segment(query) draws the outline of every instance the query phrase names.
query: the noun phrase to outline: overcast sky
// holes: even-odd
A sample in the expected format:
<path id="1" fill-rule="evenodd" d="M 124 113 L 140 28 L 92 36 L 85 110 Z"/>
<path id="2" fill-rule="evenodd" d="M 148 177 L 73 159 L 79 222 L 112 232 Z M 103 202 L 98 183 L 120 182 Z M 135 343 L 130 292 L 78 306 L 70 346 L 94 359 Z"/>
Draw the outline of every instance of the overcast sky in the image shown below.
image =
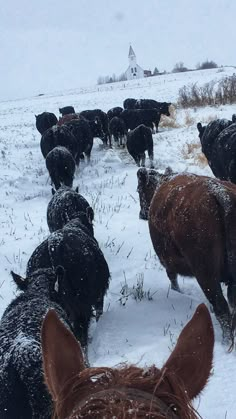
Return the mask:
<path id="1" fill-rule="evenodd" d="M 130 42 L 137 56 L 137 63 L 145 69 L 153 70 L 155 66 L 160 70 L 171 71 L 176 62 L 183 61 L 187 67 L 195 67 L 197 63 L 207 59 L 214 60 L 220 65 L 236 65 L 236 31 L 235 26 L 236 0 L 228 0 L 107 0 L 0 0 L 0 100 L 23 97 L 87 85 L 96 83 L 99 75 L 120 74 L 128 68 L 128 51 Z"/>

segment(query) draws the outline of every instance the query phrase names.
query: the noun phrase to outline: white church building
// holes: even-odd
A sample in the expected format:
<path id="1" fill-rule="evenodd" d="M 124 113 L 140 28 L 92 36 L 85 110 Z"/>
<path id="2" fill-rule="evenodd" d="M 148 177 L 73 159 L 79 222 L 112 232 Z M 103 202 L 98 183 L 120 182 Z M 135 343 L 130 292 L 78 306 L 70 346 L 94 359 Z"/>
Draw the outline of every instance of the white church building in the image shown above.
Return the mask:
<path id="1" fill-rule="evenodd" d="M 129 80 L 136 79 L 145 77 L 145 73 L 143 69 L 137 64 L 136 56 L 131 45 L 130 44 L 128 57 L 129 59 L 129 66 L 127 70 L 125 71 L 125 75 L 128 81 Z"/>

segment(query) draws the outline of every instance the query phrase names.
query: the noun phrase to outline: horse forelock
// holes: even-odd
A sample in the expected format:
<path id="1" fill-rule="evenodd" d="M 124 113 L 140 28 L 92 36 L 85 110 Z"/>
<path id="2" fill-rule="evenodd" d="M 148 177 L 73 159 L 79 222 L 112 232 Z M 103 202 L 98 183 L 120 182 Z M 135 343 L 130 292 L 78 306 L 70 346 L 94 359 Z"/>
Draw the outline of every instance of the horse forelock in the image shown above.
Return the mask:
<path id="1" fill-rule="evenodd" d="M 142 418 L 146 417 L 150 418 L 187 419 L 195 419 L 198 417 L 190 402 L 184 387 L 176 375 L 165 370 L 161 371 L 153 365 L 151 368 L 145 369 L 139 368 L 135 366 L 126 366 L 119 369 L 114 369 L 105 367 L 84 369 L 81 373 L 67 382 L 61 394 L 56 403 L 56 412 L 54 418 L 60 419 L 65 417 L 69 419 L 82 418 L 86 419 L 90 417 L 107 419 L 112 417 L 121 418 Z"/>

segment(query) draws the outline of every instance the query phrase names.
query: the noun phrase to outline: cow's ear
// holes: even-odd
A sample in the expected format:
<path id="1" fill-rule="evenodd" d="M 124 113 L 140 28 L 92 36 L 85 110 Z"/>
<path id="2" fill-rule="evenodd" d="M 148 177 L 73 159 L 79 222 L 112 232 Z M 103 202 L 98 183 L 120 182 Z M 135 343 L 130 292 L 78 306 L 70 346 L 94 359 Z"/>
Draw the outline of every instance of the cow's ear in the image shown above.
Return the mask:
<path id="1" fill-rule="evenodd" d="M 86 208 L 86 214 L 88 219 L 91 224 L 92 224 L 92 223 L 94 219 L 94 212 L 92 208 L 92 206 L 91 208 L 90 206 Z"/>
<path id="2" fill-rule="evenodd" d="M 203 129 L 202 125 L 199 121 L 197 124 L 197 128 L 200 134 L 202 133 Z"/>
<path id="3" fill-rule="evenodd" d="M 164 175 L 167 175 L 168 176 L 173 174 L 174 173 L 171 167 L 168 166 L 165 170 Z"/>
<path id="4" fill-rule="evenodd" d="M 148 172 L 146 168 L 140 168 L 139 170 L 138 168 L 137 174 L 138 180 L 144 184 L 147 184 L 148 182 Z"/>
<path id="5" fill-rule="evenodd" d="M 20 290 L 25 291 L 27 289 L 28 285 L 28 279 L 26 278 L 24 278 L 17 274 L 12 271 L 11 270 L 11 274 L 15 283 Z"/>

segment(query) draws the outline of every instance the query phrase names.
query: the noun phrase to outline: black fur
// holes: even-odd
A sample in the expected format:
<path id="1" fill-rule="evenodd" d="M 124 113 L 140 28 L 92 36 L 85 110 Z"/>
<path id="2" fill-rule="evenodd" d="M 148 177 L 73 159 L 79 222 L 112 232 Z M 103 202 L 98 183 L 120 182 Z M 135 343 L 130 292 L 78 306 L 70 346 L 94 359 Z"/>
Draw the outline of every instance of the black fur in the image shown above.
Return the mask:
<path id="1" fill-rule="evenodd" d="M 61 125 L 63 126 L 55 126 L 49 129 L 42 135 L 40 145 L 42 154 L 46 158 L 47 154 L 55 147 L 58 146 L 62 146 L 67 148 L 75 159 L 77 158 L 77 154 L 80 154 L 80 151 L 78 143 L 75 137 L 65 125 Z"/>
<path id="2" fill-rule="evenodd" d="M 106 113 L 99 109 L 95 109 L 93 110 L 85 110 L 81 112 L 80 111 L 80 116 L 82 116 L 86 119 L 90 121 L 95 120 L 97 116 L 100 120 L 102 125 L 103 136 L 101 137 L 100 137 L 104 144 L 110 143 L 108 144 L 111 145 L 110 140 L 109 132 L 108 127 L 108 118 Z"/>
<path id="3" fill-rule="evenodd" d="M 132 131 L 128 132 L 127 139 L 127 149 L 130 154 L 134 159 L 137 165 L 140 166 L 140 164 L 145 167 L 145 152 L 147 149 L 148 153 L 151 167 L 153 167 L 153 142 L 152 133 L 150 129 L 144 125 L 140 125 Z"/>
<path id="4" fill-rule="evenodd" d="M 88 220 L 90 223 L 92 235 L 93 231 L 92 223 L 94 216 L 93 211 L 89 204 L 87 200 L 75 190 L 64 186 L 61 186 L 57 191 L 52 197 L 48 205 L 47 210 L 47 222 L 49 229 L 51 233 L 59 229 L 63 228 L 66 223 L 71 220 L 75 218 L 79 212 L 83 212 L 88 215 Z"/>
<path id="5" fill-rule="evenodd" d="M 236 184 L 236 124 L 229 120 L 225 119 L 218 119 L 211 122 L 206 126 L 203 127 L 200 122 L 197 125 L 203 153 L 204 153 L 208 161 L 208 163 L 214 175 L 221 180 L 229 180 Z"/>
<path id="6" fill-rule="evenodd" d="M 67 148 L 61 146 L 57 146 L 48 153 L 46 157 L 46 166 L 52 181 L 52 182 L 57 190 L 61 185 L 65 185 L 71 187 L 72 187 L 76 165 L 73 156 Z"/>
<path id="7" fill-rule="evenodd" d="M 73 106 L 64 106 L 66 107 L 59 108 L 59 112 L 63 115 L 62 116 L 69 114 L 75 113 L 75 110 Z"/>
<path id="8" fill-rule="evenodd" d="M 112 109 L 108 110 L 107 114 L 109 122 L 113 117 L 119 117 L 120 113 L 124 110 L 123 109 L 122 107 L 113 107 L 115 108 L 110 108 Z"/>
<path id="9" fill-rule="evenodd" d="M 94 137 L 102 137 L 103 135 L 102 127 L 100 119 L 97 116 L 95 119 L 90 121 L 83 118 L 79 119 L 75 119 L 65 123 L 65 125 L 75 137 L 80 151 L 80 156 L 78 153 L 76 162 L 79 163 L 79 158 L 82 157 L 81 154 L 84 152 L 89 162 L 90 158 L 91 152 L 93 145 L 93 141 Z"/>
<path id="10" fill-rule="evenodd" d="M 87 347 L 88 331 L 89 324 L 92 314 L 92 308 L 95 308 L 97 321 L 103 310 L 103 300 L 109 284 L 109 279 L 110 275 L 108 266 L 103 254 L 100 249 L 96 240 L 93 236 L 89 228 L 90 222 L 85 220 L 86 216 L 84 213 L 79 213 L 77 218 L 69 222 L 61 229 L 54 232 L 42 243 L 35 250 L 28 261 L 27 268 L 27 275 L 38 268 L 55 267 L 59 265 L 63 266 L 66 272 L 66 278 L 63 286 L 61 292 L 64 297 L 63 302 L 73 324 L 75 334 L 83 346 Z"/>
<path id="11" fill-rule="evenodd" d="M 129 110 L 124 110 L 120 115 L 120 119 L 121 117 L 124 121 L 126 126 L 127 131 L 129 129 L 133 130 L 134 129 L 140 125 L 143 124 L 152 129 L 154 128 L 154 124 L 156 125 L 156 129 L 157 129 L 160 119 L 161 114 L 156 110 L 154 109 L 150 109 L 146 110 L 142 109 L 127 109 Z"/>
<path id="12" fill-rule="evenodd" d="M 125 139 L 127 135 L 126 125 L 125 124 L 123 120 L 123 119 L 120 118 L 115 116 L 109 122 L 109 132 L 111 137 L 113 136 L 115 142 L 119 144 L 120 145 L 124 145 L 125 143 Z"/>
<path id="13" fill-rule="evenodd" d="M 3 314 L 0 325 L 0 419 L 50 419 L 52 416 L 52 401 L 45 384 L 43 375 L 42 366 L 41 341 L 40 337 L 42 321 L 45 315 L 50 308 L 54 308 L 60 317 L 72 329 L 68 321 L 66 313 L 59 301 L 60 299 L 59 295 L 55 290 L 55 284 L 57 280 L 57 275 L 50 270 L 38 270 L 25 280 L 21 279 L 22 282 L 26 281 L 25 290 L 11 302 Z M 19 275 L 13 274 L 14 282 L 20 282 L 15 278 Z"/>
<path id="14" fill-rule="evenodd" d="M 124 100 L 123 105 L 124 109 L 135 109 L 136 99 L 130 98 L 128 98 Z"/>
<path id="15" fill-rule="evenodd" d="M 155 109 L 162 114 L 167 115 L 165 116 L 170 116 L 169 109 L 169 105 L 170 107 L 171 103 L 165 102 L 158 102 L 154 100 L 150 99 L 138 99 L 140 100 L 136 100 L 135 107 L 135 109 Z"/>
<path id="16" fill-rule="evenodd" d="M 43 113 L 36 115 L 35 114 L 36 120 L 36 127 L 38 131 L 39 131 L 41 135 L 48 129 L 57 124 L 58 120 L 55 114 L 48 112 L 43 112 Z"/>

